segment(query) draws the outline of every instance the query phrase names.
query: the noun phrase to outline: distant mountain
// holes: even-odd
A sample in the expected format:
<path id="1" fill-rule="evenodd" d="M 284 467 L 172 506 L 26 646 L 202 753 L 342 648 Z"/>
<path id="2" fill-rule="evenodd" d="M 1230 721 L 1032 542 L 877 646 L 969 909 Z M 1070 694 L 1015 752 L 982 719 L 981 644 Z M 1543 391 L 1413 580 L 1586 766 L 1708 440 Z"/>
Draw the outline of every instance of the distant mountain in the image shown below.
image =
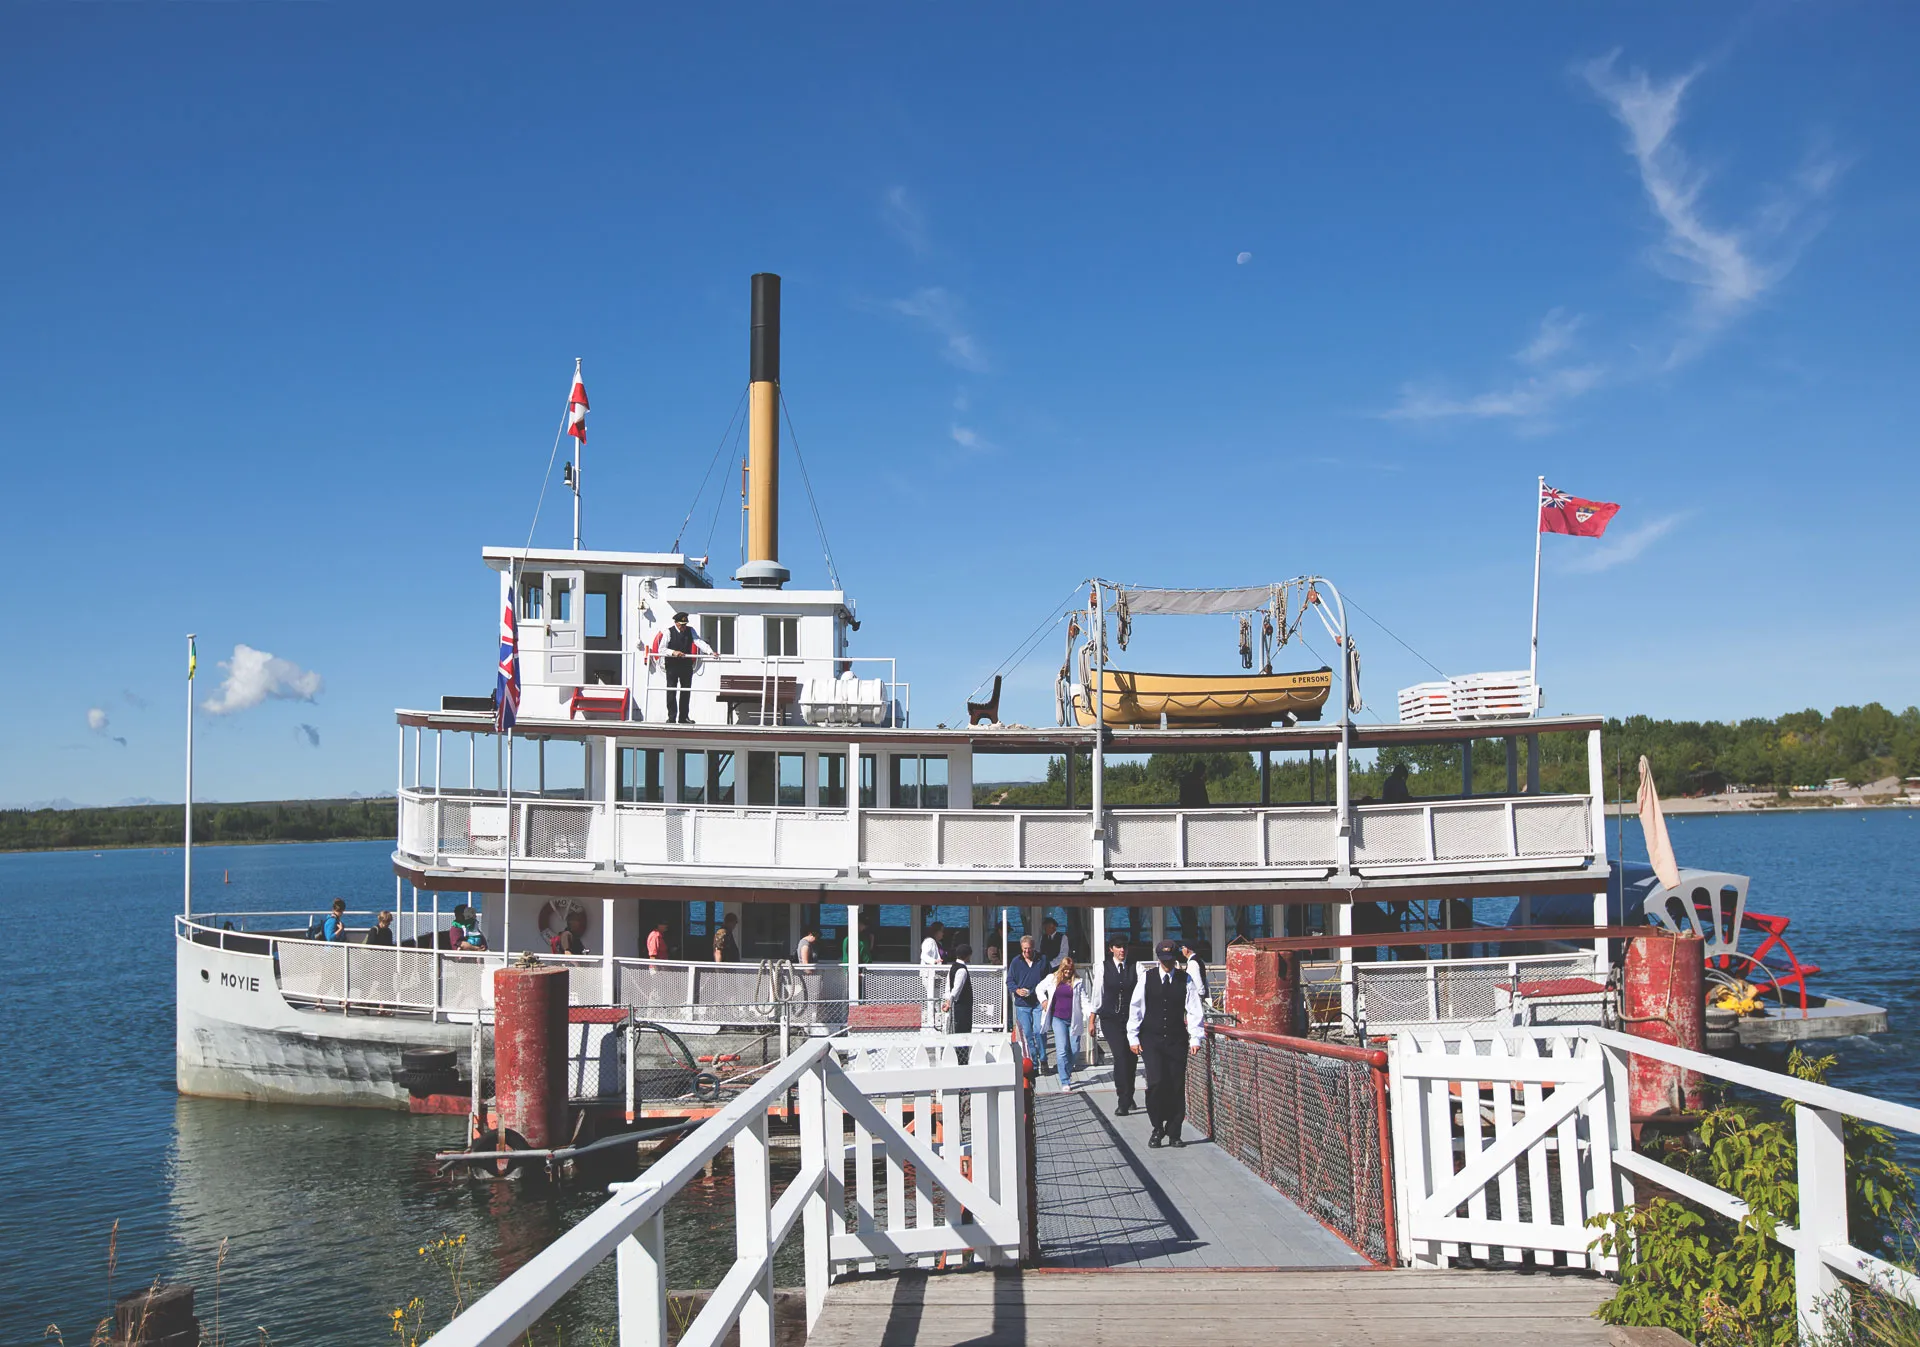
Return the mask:
<path id="1" fill-rule="evenodd" d="M 73 801 L 64 797 L 56 799 L 33 801 L 0 805 L 0 809 L 28 811 L 49 810 L 67 811 L 91 807 Z"/>
<path id="2" fill-rule="evenodd" d="M 117 806 L 121 807 L 158 805 L 179 803 L 141 796 L 123 798 L 116 802 Z"/>

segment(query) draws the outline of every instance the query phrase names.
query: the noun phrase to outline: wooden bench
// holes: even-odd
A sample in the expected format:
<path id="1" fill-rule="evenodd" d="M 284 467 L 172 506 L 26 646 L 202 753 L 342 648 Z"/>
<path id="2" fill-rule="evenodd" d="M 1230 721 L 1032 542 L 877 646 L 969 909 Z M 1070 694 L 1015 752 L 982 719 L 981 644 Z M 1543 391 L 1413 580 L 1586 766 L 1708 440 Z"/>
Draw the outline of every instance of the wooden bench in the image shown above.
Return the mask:
<path id="1" fill-rule="evenodd" d="M 731 718 L 737 722 L 769 712 L 772 717 L 763 723 L 780 723 L 787 719 L 786 712 L 798 703 L 800 688 L 799 679 L 795 677 L 777 677 L 769 679 L 754 675 L 722 675 L 716 699 L 730 708 Z"/>

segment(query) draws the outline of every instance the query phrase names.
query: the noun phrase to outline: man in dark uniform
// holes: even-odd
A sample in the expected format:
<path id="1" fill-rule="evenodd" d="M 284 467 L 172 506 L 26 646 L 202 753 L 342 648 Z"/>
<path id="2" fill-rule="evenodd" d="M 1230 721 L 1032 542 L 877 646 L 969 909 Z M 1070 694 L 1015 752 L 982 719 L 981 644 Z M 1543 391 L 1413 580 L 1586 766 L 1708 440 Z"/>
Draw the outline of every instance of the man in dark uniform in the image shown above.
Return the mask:
<path id="1" fill-rule="evenodd" d="M 947 1031 L 956 1034 L 972 1033 L 973 1026 L 973 990 L 970 977 L 969 964 L 972 948 L 964 939 L 954 946 L 949 961 L 949 982 L 948 995 L 941 1008 L 951 1016 Z M 956 1050 L 957 1064 L 964 1066 L 969 1064 L 970 1048 L 962 1047 Z"/>
<path id="2" fill-rule="evenodd" d="M 1116 1092 L 1115 1116 L 1125 1116 L 1135 1108 L 1136 1059 L 1130 1048 L 1127 1035 L 1128 1014 L 1139 972 L 1127 955 L 1128 937 L 1117 932 L 1108 936 L 1109 958 L 1095 967 L 1091 1000 L 1100 1030 L 1113 1061 L 1113 1076 Z"/>
<path id="3" fill-rule="evenodd" d="M 1153 1131 L 1148 1145 L 1156 1148 L 1169 1142 L 1176 1147 L 1184 1146 L 1179 1129 L 1184 1120 L 1187 1056 L 1199 1050 L 1204 1030 L 1204 1013 L 1198 991 L 1185 971 L 1178 966 L 1178 947 L 1165 939 L 1156 946 L 1157 965 L 1139 978 L 1131 998 L 1127 1033 L 1132 1052 L 1140 1057 L 1146 1080 L 1146 1107 Z"/>
<path id="4" fill-rule="evenodd" d="M 691 723 L 690 710 L 691 689 L 695 662 L 694 655 L 700 653 L 698 636 L 690 625 L 687 614 L 683 612 L 674 614 L 672 627 L 665 635 L 666 656 L 663 661 L 668 686 L 667 699 L 667 719 L 669 723 Z"/>

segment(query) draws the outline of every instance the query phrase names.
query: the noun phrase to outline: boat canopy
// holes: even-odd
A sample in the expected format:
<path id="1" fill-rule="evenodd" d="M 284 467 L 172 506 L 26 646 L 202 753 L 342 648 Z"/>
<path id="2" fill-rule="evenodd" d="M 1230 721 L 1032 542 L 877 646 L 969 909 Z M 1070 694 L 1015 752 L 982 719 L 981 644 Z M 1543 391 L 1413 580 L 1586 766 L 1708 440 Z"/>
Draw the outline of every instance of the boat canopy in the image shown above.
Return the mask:
<path id="1" fill-rule="evenodd" d="M 1110 586 L 1116 593 L 1116 601 L 1133 614 L 1186 615 L 1233 614 L 1263 609 L 1282 601 L 1288 586 L 1283 584 L 1270 584 L 1261 586 L 1207 589 L 1187 589 Z"/>

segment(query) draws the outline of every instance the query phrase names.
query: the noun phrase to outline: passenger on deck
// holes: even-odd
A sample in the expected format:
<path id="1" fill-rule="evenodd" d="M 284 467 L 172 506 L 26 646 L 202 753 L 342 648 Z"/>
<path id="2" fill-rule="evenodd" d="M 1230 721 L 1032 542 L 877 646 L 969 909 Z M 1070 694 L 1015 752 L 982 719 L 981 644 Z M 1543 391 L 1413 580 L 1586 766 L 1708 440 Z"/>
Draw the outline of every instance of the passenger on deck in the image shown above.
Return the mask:
<path id="1" fill-rule="evenodd" d="M 368 931 L 364 943 L 371 946 L 396 947 L 396 938 L 392 923 L 394 915 L 391 911 L 382 911 L 378 914 L 376 925 Z"/>
<path id="2" fill-rule="evenodd" d="M 1410 802 L 1411 796 L 1408 781 L 1408 769 L 1405 764 L 1395 765 L 1384 782 L 1382 788 L 1382 801 L 1386 803 L 1401 803 Z"/>
<path id="3" fill-rule="evenodd" d="M 1056 1057 L 1058 1075 L 1063 1092 L 1073 1092 L 1072 1071 L 1078 1057 L 1080 1026 L 1087 1016 L 1087 1005 L 1072 958 L 1068 955 L 1036 988 L 1036 999 L 1045 1008 Z"/>
<path id="4" fill-rule="evenodd" d="M 942 923 L 935 921 L 927 927 L 919 952 L 924 1001 L 923 1026 L 930 1028 L 935 1027 L 938 974 L 937 970 L 946 961 L 942 946 L 945 929 Z"/>
<path id="5" fill-rule="evenodd" d="M 481 930 L 478 918 L 469 905 L 462 903 L 455 908 L 453 921 L 448 932 L 448 944 L 452 949 L 482 951 L 487 950 L 487 942 Z"/>
<path id="6" fill-rule="evenodd" d="M 1057 922 L 1049 916 L 1043 920 L 1040 950 L 1044 964 L 1050 971 L 1058 966 L 1062 958 L 1064 939 Z"/>
<path id="7" fill-rule="evenodd" d="M 1204 1030 L 1204 1010 L 1193 982 L 1177 967 L 1178 947 L 1171 941 L 1163 940 L 1156 946 L 1157 965 L 1138 980 L 1129 1009 L 1128 1036 L 1131 1051 L 1140 1057 L 1146 1080 L 1146 1106 L 1152 1129 L 1149 1147 L 1185 1145 L 1179 1132 L 1185 1115 L 1185 1082 L 1188 1054 L 1198 1052 Z"/>
<path id="8" fill-rule="evenodd" d="M 1191 944 L 1182 941 L 1180 949 L 1190 979 L 1194 981 L 1204 1005 L 1208 998 L 1209 991 L 1206 979 L 1206 964 L 1203 958 Z"/>
<path id="9" fill-rule="evenodd" d="M 648 650 L 649 659 L 661 659 L 667 681 L 667 723 L 692 724 L 690 713 L 691 688 L 697 656 L 715 653 L 710 649 L 703 648 L 704 644 L 689 624 L 688 614 L 675 613 L 670 631 L 656 634 Z"/>
<path id="10" fill-rule="evenodd" d="M 584 911 L 576 910 L 569 915 L 565 927 L 556 938 L 554 952 L 571 955 L 583 955 L 588 953 L 584 940 L 587 919 Z"/>
<path id="11" fill-rule="evenodd" d="M 660 960 L 667 958 L 667 922 L 659 922 L 648 935 L 646 941 L 646 958 Z"/>
<path id="12" fill-rule="evenodd" d="M 819 937 L 816 929 L 809 927 L 804 930 L 796 949 L 796 963 L 801 966 L 813 966 L 816 961 L 816 953 Z"/>
<path id="13" fill-rule="evenodd" d="M 1034 938 L 1024 934 L 1020 941 L 1019 953 L 1009 961 L 1006 973 L 1006 983 L 1012 993 L 1016 1023 L 1025 1055 L 1035 1063 L 1036 1069 L 1045 1069 L 1044 1013 L 1034 991 L 1047 975 L 1047 965 L 1036 955 Z"/>
<path id="14" fill-rule="evenodd" d="M 735 932 L 739 917 L 737 913 L 729 912 L 725 916 L 720 926 L 715 932 L 713 939 L 713 949 L 714 961 L 719 963 L 738 962 L 741 956 Z"/>
<path id="15" fill-rule="evenodd" d="M 1094 972 L 1089 1007 L 1088 1037 L 1092 1038 L 1095 1015 L 1112 1058 L 1116 1096 L 1115 1116 L 1125 1116 L 1135 1108 L 1136 1060 L 1128 1045 L 1126 1028 L 1129 1009 L 1138 974 L 1136 966 L 1128 956 L 1128 938 L 1123 932 L 1108 935 L 1109 958 L 1098 964 Z"/>
<path id="16" fill-rule="evenodd" d="M 345 922 L 346 901 L 338 898 L 333 901 L 330 915 L 323 920 L 321 927 L 322 938 L 329 942 L 340 942 L 346 940 L 347 930 Z"/>
<path id="17" fill-rule="evenodd" d="M 949 1016 L 948 1031 L 955 1034 L 964 1034 L 972 1032 L 973 998 L 968 961 L 971 956 L 971 947 L 963 940 L 953 947 L 949 964 L 949 982 L 947 995 L 942 1004 L 941 1011 Z M 956 1050 L 957 1063 L 963 1066 L 969 1064 L 970 1048 L 961 1047 Z"/>

